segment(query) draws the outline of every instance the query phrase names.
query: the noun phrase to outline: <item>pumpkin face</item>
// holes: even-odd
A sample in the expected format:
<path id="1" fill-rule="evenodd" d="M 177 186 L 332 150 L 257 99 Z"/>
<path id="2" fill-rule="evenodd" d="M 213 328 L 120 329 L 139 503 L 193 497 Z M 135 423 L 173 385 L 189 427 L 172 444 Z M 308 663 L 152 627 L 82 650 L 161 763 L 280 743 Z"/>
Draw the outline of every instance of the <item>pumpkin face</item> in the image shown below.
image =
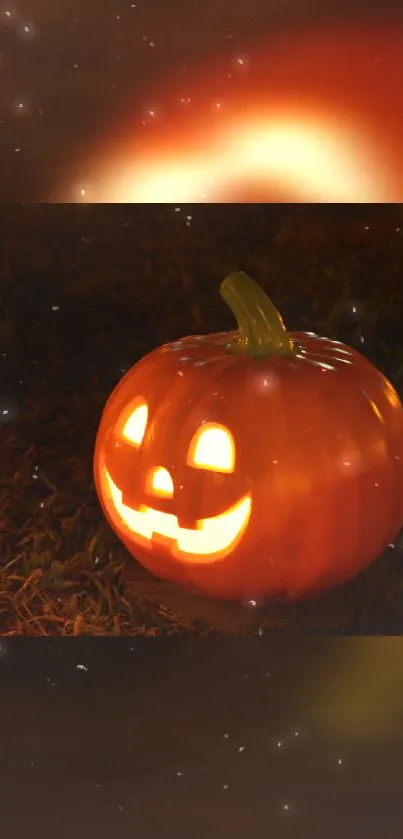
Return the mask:
<path id="1" fill-rule="evenodd" d="M 340 343 L 308 333 L 287 333 L 280 317 L 262 290 L 244 275 L 236 273 L 225 280 L 220 291 L 238 319 L 238 332 L 186 337 L 149 353 L 124 376 L 107 402 L 98 431 L 94 459 L 94 474 L 98 494 L 107 519 L 129 551 L 154 574 L 221 599 L 303 598 L 348 581 L 375 559 L 391 542 L 403 524 L 403 408 L 394 389 L 381 373 L 356 351 Z"/>

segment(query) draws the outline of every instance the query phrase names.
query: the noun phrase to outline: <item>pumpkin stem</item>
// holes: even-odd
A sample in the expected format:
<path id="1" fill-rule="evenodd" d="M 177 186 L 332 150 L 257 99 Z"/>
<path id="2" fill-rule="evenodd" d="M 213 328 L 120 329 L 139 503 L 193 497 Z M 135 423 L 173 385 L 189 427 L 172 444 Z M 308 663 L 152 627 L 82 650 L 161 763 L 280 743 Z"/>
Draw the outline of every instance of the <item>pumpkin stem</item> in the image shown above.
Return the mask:
<path id="1" fill-rule="evenodd" d="M 235 350 L 256 358 L 267 358 L 275 355 L 280 356 L 292 356 L 297 351 L 287 332 L 280 314 L 267 296 L 263 289 L 243 272 L 233 272 L 221 283 L 220 294 L 233 313 L 238 323 L 238 335 L 233 346 Z"/>

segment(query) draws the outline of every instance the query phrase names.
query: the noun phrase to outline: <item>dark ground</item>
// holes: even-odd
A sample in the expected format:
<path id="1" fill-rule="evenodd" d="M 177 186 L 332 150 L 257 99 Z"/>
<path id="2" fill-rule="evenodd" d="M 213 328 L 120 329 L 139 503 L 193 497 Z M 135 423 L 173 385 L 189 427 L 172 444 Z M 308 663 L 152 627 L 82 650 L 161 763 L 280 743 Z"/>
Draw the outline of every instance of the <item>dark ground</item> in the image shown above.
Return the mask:
<path id="1" fill-rule="evenodd" d="M 31 834 L 45 839 L 110 839 L 173 837 L 177 839 L 237 839 L 274 837 L 278 839 L 400 839 L 402 832 L 402 639 L 309 639 L 305 638 L 197 639 L 189 637 L 180 639 L 19 639 L 6 639 L 0 662 L 0 831 L 8 839 L 24 839 Z"/>
<path id="2" fill-rule="evenodd" d="M 254 610 L 195 599 L 152 577 L 130 559 L 131 586 L 121 580 L 126 553 L 103 520 L 92 483 L 92 450 L 102 405 L 124 371 L 147 351 L 168 340 L 188 333 L 233 328 L 232 319 L 217 291 L 227 273 L 240 267 L 264 286 L 283 315 L 288 327 L 315 330 L 354 344 L 388 375 L 398 391 L 403 392 L 403 341 L 400 328 L 403 311 L 403 211 L 400 206 L 195 205 L 176 211 L 170 204 L 151 207 L 108 205 L 45 205 L 0 207 L 0 391 L 2 403 L 0 497 L 0 622 L 3 635 L 162 634 L 219 630 L 233 634 L 270 631 L 391 634 L 403 631 L 403 548 L 398 541 L 352 584 L 311 602 L 292 606 L 275 604 Z"/>

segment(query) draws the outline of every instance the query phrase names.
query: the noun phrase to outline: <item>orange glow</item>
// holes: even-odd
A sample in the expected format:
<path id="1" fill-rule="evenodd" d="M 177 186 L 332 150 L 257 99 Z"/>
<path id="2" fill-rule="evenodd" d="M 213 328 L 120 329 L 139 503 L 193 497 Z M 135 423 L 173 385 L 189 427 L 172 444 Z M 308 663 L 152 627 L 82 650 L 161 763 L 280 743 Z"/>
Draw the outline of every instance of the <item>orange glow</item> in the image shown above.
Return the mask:
<path id="1" fill-rule="evenodd" d="M 209 563 L 214 562 L 226 555 L 240 540 L 248 524 L 252 504 L 250 494 L 245 496 L 223 514 L 212 518 L 199 520 L 194 530 L 181 528 L 175 515 L 162 512 L 149 507 L 143 506 L 137 511 L 122 502 L 122 493 L 113 481 L 108 472 L 103 470 L 109 495 L 120 519 L 133 536 L 150 541 L 155 533 L 173 541 L 171 551 L 176 558 L 188 562 L 200 562 Z"/>
<path id="2" fill-rule="evenodd" d="M 101 141 L 97 154 L 84 167 L 88 172 L 84 201 L 143 203 L 267 201 L 276 200 L 310 202 L 383 203 L 403 201 L 403 164 L 400 150 L 403 144 L 403 113 L 401 94 L 403 83 L 402 33 L 380 25 L 347 29 L 347 25 L 269 39 L 249 50 L 248 61 L 232 67 L 220 56 L 185 81 L 191 95 L 186 112 L 178 110 L 177 80 L 159 94 L 160 114 L 151 128 L 137 125 L 131 118 Z M 219 85 L 223 89 L 219 107 L 213 107 Z M 82 195 L 69 193 L 63 200 L 83 200 Z"/>
<path id="3" fill-rule="evenodd" d="M 206 424 L 197 432 L 191 444 L 188 459 L 188 463 L 196 467 L 208 470 L 226 473 L 230 473 L 234 471 L 235 463 L 235 445 L 232 436 L 228 430 L 222 426 L 211 424 Z"/>
<path id="4" fill-rule="evenodd" d="M 141 176 L 137 167 L 125 162 L 101 186 L 98 200 L 114 203 L 160 203 L 177 201 L 186 202 L 218 202 L 224 190 L 241 179 L 251 181 L 259 178 L 270 189 L 270 182 L 276 189 L 287 188 L 301 201 L 377 202 L 387 202 L 389 193 L 388 181 L 382 174 L 375 183 L 372 175 L 373 157 L 362 136 L 302 113 L 299 120 L 287 115 L 272 122 L 257 119 L 247 130 L 236 125 L 222 134 L 213 152 L 207 150 L 196 158 L 171 157 L 162 162 L 143 163 Z"/>
<path id="5" fill-rule="evenodd" d="M 173 497 L 174 489 L 172 478 L 168 471 L 164 468 L 160 467 L 152 470 L 147 481 L 147 487 L 150 492 L 161 497 Z"/>
<path id="6" fill-rule="evenodd" d="M 123 426 L 121 433 L 124 439 L 133 445 L 137 446 L 141 445 L 147 424 L 148 418 L 148 406 L 144 403 L 137 406 L 130 414 Z"/>

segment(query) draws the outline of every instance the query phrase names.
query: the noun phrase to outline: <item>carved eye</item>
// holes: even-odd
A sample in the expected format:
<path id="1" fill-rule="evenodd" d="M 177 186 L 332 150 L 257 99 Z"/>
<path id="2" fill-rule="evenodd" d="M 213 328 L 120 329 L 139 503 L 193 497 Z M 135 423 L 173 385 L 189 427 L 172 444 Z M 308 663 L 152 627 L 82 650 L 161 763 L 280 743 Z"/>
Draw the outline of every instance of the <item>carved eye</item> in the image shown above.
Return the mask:
<path id="1" fill-rule="evenodd" d="M 230 473 L 234 471 L 235 465 L 235 444 L 232 436 L 228 429 L 223 426 L 212 424 L 202 426 L 194 436 L 189 449 L 188 458 L 188 464 L 201 469 L 226 473 Z"/>
<path id="2" fill-rule="evenodd" d="M 148 407 L 145 402 L 136 400 L 135 406 L 132 406 L 128 414 L 126 410 L 123 420 L 119 422 L 120 428 L 120 434 L 124 440 L 135 446 L 140 446 L 144 436 L 148 419 Z"/>

